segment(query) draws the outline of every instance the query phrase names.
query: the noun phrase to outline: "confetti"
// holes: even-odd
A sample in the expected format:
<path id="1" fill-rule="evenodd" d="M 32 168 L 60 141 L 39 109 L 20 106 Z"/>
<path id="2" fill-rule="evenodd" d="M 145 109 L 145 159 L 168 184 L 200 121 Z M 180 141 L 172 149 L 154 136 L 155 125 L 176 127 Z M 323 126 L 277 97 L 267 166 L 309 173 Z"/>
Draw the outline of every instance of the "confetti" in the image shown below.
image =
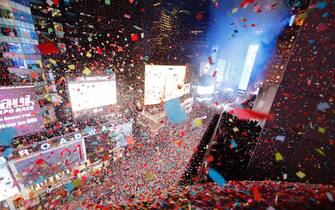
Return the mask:
<path id="1" fill-rule="evenodd" d="M 281 153 L 277 152 L 275 154 L 275 160 L 278 161 L 282 161 L 283 159 L 283 155 L 282 157 Z"/>
<path id="2" fill-rule="evenodd" d="M 208 170 L 208 174 L 211 179 L 217 183 L 217 185 L 222 186 L 226 183 L 225 179 L 214 169 L 213 168 L 209 168 Z"/>
<path id="3" fill-rule="evenodd" d="M 164 108 L 165 112 L 172 124 L 177 124 L 183 122 L 187 119 L 187 115 L 185 111 L 183 109 L 180 103 L 180 99 L 173 99 L 166 102 L 165 101 Z"/>
<path id="4" fill-rule="evenodd" d="M 301 179 L 302 179 L 306 176 L 304 172 L 300 171 L 299 171 L 295 174 Z"/>

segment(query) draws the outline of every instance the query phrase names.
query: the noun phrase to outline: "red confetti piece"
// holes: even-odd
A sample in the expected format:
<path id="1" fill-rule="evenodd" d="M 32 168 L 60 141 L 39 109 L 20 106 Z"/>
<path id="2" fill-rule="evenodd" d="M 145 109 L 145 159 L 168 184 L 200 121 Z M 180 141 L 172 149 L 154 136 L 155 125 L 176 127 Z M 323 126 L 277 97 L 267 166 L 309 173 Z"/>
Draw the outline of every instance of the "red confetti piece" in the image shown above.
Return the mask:
<path id="1" fill-rule="evenodd" d="M 256 112 L 249 109 L 234 108 L 236 109 L 232 110 L 232 113 L 237 115 L 238 118 L 243 120 L 244 119 L 257 119 L 262 120 L 267 118 L 268 116 L 269 115 L 260 112 Z"/>
<path id="2" fill-rule="evenodd" d="M 240 5 L 241 8 L 246 8 L 247 7 L 249 3 L 253 3 L 255 1 L 253 0 L 243 0 Z"/>
<path id="3" fill-rule="evenodd" d="M 210 163 L 214 161 L 214 157 L 211 155 L 207 157 L 207 162 Z"/>
<path id="4" fill-rule="evenodd" d="M 37 47 L 42 55 L 46 55 L 55 54 L 59 53 L 59 49 L 57 47 L 54 42 L 48 42 L 44 43 L 40 43 Z"/>
<path id="5" fill-rule="evenodd" d="M 257 188 L 258 187 L 253 187 L 252 189 L 254 197 L 257 202 L 260 202 L 262 199 L 261 195 Z"/>
<path id="6" fill-rule="evenodd" d="M 203 11 L 201 11 L 197 13 L 196 16 L 196 20 L 198 21 L 202 21 L 204 17 L 204 15 Z"/>
<path id="7" fill-rule="evenodd" d="M 44 160 L 42 159 L 38 159 L 34 162 L 38 165 L 40 165 L 44 163 Z"/>
<path id="8" fill-rule="evenodd" d="M 138 41 L 138 35 L 136 34 L 131 34 L 131 41 L 136 42 Z"/>
<path id="9" fill-rule="evenodd" d="M 185 131 L 184 130 L 180 130 L 179 133 L 180 136 L 183 137 L 185 136 Z"/>
<path id="10" fill-rule="evenodd" d="M 38 73 L 34 71 L 32 71 L 31 74 L 31 78 L 34 79 L 38 78 Z"/>
<path id="11" fill-rule="evenodd" d="M 133 138 L 132 136 L 127 136 L 126 139 L 128 145 L 132 145 L 134 143 Z"/>

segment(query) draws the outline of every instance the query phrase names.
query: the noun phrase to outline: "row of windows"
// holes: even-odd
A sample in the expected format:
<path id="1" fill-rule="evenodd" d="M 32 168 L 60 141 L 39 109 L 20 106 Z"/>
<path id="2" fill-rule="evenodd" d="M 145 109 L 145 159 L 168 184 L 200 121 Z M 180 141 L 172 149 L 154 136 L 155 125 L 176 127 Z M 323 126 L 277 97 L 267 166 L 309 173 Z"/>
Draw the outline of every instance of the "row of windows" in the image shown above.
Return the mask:
<path id="1" fill-rule="evenodd" d="M 5 61 L 8 67 L 20 68 L 25 69 L 31 69 L 35 70 L 40 69 L 42 68 L 42 64 L 40 60 L 33 60 L 15 59 L 9 59 Z"/>
<path id="2" fill-rule="evenodd" d="M 29 7 L 29 0 L 12 0 L 10 1 L 15 2 L 22 5 Z"/>
<path id="3" fill-rule="evenodd" d="M 33 31 L 27 29 L 21 28 L 15 28 L 7 26 L 2 26 L 1 25 L 0 30 L 1 35 L 5 36 L 16 37 L 30 39 L 38 40 L 37 34 Z"/>
<path id="4" fill-rule="evenodd" d="M 0 18 L 10 19 L 12 20 L 16 20 L 32 24 L 34 24 L 34 21 L 32 15 L 22 11 L 18 10 L 13 11 L 5 8 L 0 8 Z"/>
<path id="5" fill-rule="evenodd" d="M 7 52 L 22 54 L 35 54 L 39 53 L 36 49 L 34 45 L 30 44 L 18 43 L 8 43 L 4 42 L 3 44 L 2 42 L 2 51 Z"/>

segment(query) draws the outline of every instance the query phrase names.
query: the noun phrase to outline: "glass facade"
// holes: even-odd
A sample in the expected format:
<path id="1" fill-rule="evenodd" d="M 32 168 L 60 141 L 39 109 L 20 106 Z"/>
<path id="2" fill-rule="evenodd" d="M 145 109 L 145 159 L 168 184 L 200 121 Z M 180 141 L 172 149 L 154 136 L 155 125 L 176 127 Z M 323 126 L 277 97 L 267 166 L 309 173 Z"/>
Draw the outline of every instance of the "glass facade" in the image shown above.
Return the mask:
<path id="1" fill-rule="evenodd" d="M 4 53 L 6 59 L 6 63 L 9 68 L 9 70 L 14 68 L 14 69 L 37 70 L 42 68 L 42 63 L 40 59 L 39 52 L 35 46 L 38 42 L 38 37 L 35 31 L 34 26 L 34 20 L 31 14 L 28 0 L 16 0 L 12 1 L 7 1 L 7 6 L 0 8 L 0 33 L 1 47 Z"/>

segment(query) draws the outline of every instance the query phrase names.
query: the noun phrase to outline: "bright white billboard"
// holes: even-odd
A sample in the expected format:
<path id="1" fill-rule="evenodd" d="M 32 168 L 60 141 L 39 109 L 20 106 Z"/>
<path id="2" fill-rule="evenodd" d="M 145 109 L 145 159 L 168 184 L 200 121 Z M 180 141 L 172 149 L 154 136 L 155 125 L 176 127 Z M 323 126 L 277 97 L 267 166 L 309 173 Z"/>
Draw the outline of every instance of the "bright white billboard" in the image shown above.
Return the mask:
<path id="1" fill-rule="evenodd" d="M 187 90 L 185 92 L 185 86 L 184 82 L 186 71 L 186 66 L 180 66 L 158 65 L 145 65 L 145 85 L 144 104 L 147 105 L 159 104 L 162 101 L 166 101 L 183 96 Z"/>
<path id="2" fill-rule="evenodd" d="M 107 76 L 103 77 L 86 77 L 80 78 L 74 81 L 70 81 L 68 84 L 69 92 L 71 101 L 72 109 L 74 116 L 81 115 L 82 112 L 90 110 L 93 113 L 99 112 L 99 108 L 115 104 L 117 103 L 116 92 L 116 84 L 115 77 L 112 78 Z"/>

